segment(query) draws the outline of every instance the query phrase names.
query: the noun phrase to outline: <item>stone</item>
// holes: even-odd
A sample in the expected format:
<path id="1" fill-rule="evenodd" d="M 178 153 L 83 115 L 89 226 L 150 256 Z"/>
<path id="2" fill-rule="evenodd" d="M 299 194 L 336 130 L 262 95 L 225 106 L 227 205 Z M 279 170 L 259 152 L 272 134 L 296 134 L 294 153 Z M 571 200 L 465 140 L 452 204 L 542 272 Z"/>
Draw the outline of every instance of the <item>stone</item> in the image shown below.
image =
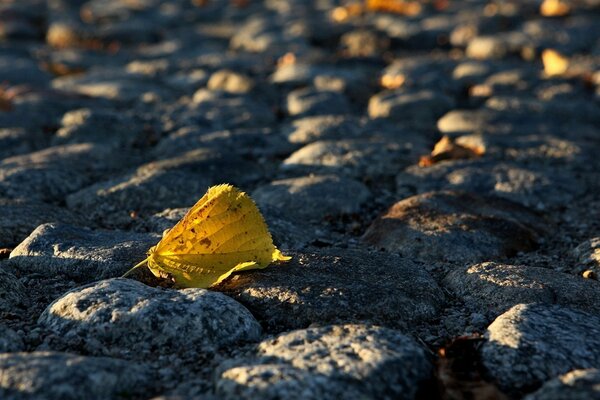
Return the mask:
<path id="1" fill-rule="evenodd" d="M 151 138 L 150 130 L 148 125 L 145 130 L 144 122 L 136 118 L 120 112 L 109 110 L 94 110 L 87 108 L 70 111 L 62 117 L 62 126 L 56 133 L 52 144 L 81 143 L 92 142 L 109 145 L 120 150 L 129 149 L 135 145 L 142 147 Z"/>
<path id="2" fill-rule="evenodd" d="M 102 279 L 121 276 L 133 266 L 146 257 L 146 251 L 160 240 L 159 235 L 139 234 L 121 231 L 114 231 L 92 230 L 59 223 L 42 224 L 27 238 L 12 251 L 8 260 L 9 264 L 23 274 L 35 273 L 50 277 L 62 275 L 75 280 L 87 282 Z"/>
<path id="3" fill-rule="evenodd" d="M 393 91 L 386 91 L 376 94 L 369 100 L 368 111 L 369 117 L 374 119 L 379 118 L 388 118 L 404 125 L 422 127 L 430 127 L 435 125 L 435 121 L 454 106 L 454 101 L 446 95 L 429 90 L 424 90 L 413 92 L 406 92 L 402 90 L 397 90 Z"/>
<path id="4" fill-rule="evenodd" d="M 596 281 L 569 274 L 558 272 L 550 269 L 520 265 L 510 265 L 492 262 L 488 262 L 464 268 L 452 270 L 443 281 L 443 286 L 449 289 L 469 307 L 477 311 L 493 316 L 499 315 L 513 306 L 523 303 L 535 303 L 556 304 L 582 310 L 600 316 L 600 299 L 597 294 L 600 289 L 600 283 Z"/>
<path id="5" fill-rule="evenodd" d="M 221 90 L 230 93 L 241 94 L 250 92 L 255 85 L 254 81 L 248 76 L 229 70 L 220 70 L 213 73 L 210 77 L 207 83 L 207 88 L 211 90 Z"/>
<path id="6" fill-rule="evenodd" d="M 231 296 L 251 309 L 268 330 L 275 331 L 304 328 L 312 324 L 321 325 L 343 323 L 366 322 L 394 328 L 414 329 L 416 324 L 436 318 L 445 300 L 443 293 L 423 267 L 408 260 L 391 255 L 354 250 L 334 249 L 322 249 L 318 253 L 300 252 L 287 252 L 293 258 L 284 264 L 237 275 L 215 288 Z"/>
<path id="7" fill-rule="evenodd" d="M 0 196 L 16 199 L 26 199 L 30 201 L 40 201 L 57 202 L 63 200 L 67 194 L 74 192 L 91 183 L 106 173 L 126 165 L 125 161 L 108 146 L 86 143 L 56 146 L 24 155 L 10 157 L 0 161 Z"/>
<path id="8" fill-rule="evenodd" d="M 290 116 L 336 115 L 350 114 L 350 104 L 344 95 L 334 91 L 327 91 L 317 90 L 313 88 L 301 88 L 288 93 L 286 106 L 287 112 Z"/>
<path id="9" fill-rule="evenodd" d="M 51 76 L 45 71 L 41 70 L 40 66 L 36 64 L 35 60 L 28 58 L 20 57 L 15 54 L 0 54 L 0 76 L 2 76 L 2 81 L 6 82 L 12 85 L 25 84 L 29 84 L 39 86 L 45 86 L 50 82 Z"/>
<path id="10" fill-rule="evenodd" d="M 384 51 L 386 51 L 390 42 L 373 31 L 364 29 L 357 29 L 343 34 L 340 38 L 340 51 L 347 57 L 356 57 L 360 58 L 367 57 L 380 57 Z"/>
<path id="11" fill-rule="evenodd" d="M 23 342 L 21 338 L 15 331 L 0 323 L 0 353 L 18 352 L 23 350 L 24 346 Z"/>
<path id="12" fill-rule="evenodd" d="M 416 134 L 409 134 L 405 136 L 401 134 L 398 139 L 394 140 L 375 136 L 367 138 L 334 140 L 320 140 L 310 143 L 291 154 L 281 165 L 282 171 L 308 174 L 312 173 L 323 174 L 336 173 L 360 179 L 372 179 L 390 175 L 418 161 L 419 156 L 426 152 L 425 138 Z"/>
<path id="13" fill-rule="evenodd" d="M 575 174 L 565 168 L 541 165 L 507 162 L 498 162 L 485 159 L 475 160 L 454 160 L 439 163 L 427 168 L 412 166 L 397 175 L 396 180 L 398 194 L 403 197 L 409 196 L 415 193 L 423 193 L 435 190 L 461 190 L 484 195 L 491 195 L 501 197 L 540 211 L 565 206 L 585 191 L 585 187 L 579 184 Z"/>
<path id="14" fill-rule="evenodd" d="M 335 325 L 288 332 L 263 341 L 256 346 L 255 354 L 243 359 L 227 362 L 219 368 L 216 384 L 216 394 L 222 399 L 249 398 L 331 399 L 348 398 L 395 398 L 412 399 L 416 398 L 432 374 L 432 365 L 422 348 L 411 338 L 397 331 L 379 327 L 360 325 Z"/>
<path id="15" fill-rule="evenodd" d="M 66 400 L 74 400 L 84 398 L 94 400 L 113 399 L 126 399 L 153 391 L 153 373 L 146 366 L 121 360 L 102 357 L 87 357 L 57 352 L 45 352 L 39 351 L 30 353 L 14 353 L 0 354 L 0 397 L 8 399 L 20 400 L 33 399 L 47 400 L 59 398 Z"/>
<path id="16" fill-rule="evenodd" d="M 319 140 L 336 140 L 352 138 L 358 138 L 364 133 L 357 119 L 351 116 L 322 115 L 324 116 L 318 116 L 304 117 L 296 119 L 289 125 L 284 128 L 284 133 L 291 143 L 306 144 Z"/>
<path id="17" fill-rule="evenodd" d="M 262 173 L 256 163 L 237 156 L 209 148 L 198 148 L 173 157 L 150 162 L 139 167 L 134 171 L 87 187 L 67 197 L 66 201 L 69 209 L 76 210 L 103 227 L 127 227 L 131 225 L 135 216 L 145 216 L 167 208 L 190 207 L 199 200 L 210 186 L 226 182 L 242 187 L 250 185 L 260 177 Z M 240 176 L 237 171 L 244 171 L 244 175 Z"/>
<path id="18" fill-rule="evenodd" d="M 362 241 L 374 247 L 415 259 L 431 262 L 448 262 L 459 263 L 485 261 L 513 256 L 519 252 L 533 250 L 545 228 L 543 221 L 528 209 L 515 203 L 499 198 L 481 196 L 470 193 L 453 191 L 438 191 L 414 196 L 400 201 L 391 206 L 384 214 L 373 222 L 362 237 Z"/>
<path id="19" fill-rule="evenodd" d="M 18 280 L 16 276 L 2 268 L 0 268 L 0 315 L 7 314 L 20 314 L 28 304 L 27 292 L 22 283 Z"/>
<path id="20" fill-rule="evenodd" d="M 592 368 L 600 364 L 600 317 L 587 313 L 556 305 L 537 304 L 518 304 L 498 317 L 487 329 L 486 339 L 481 349 L 483 365 L 499 387 L 512 395 L 538 387 L 546 381 L 575 369 Z"/>
<path id="21" fill-rule="evenodd" d="M 358 212 L 360 208 L 371 196 L 369 189 L 360 182 L 346 178 L 342 178 L 332 175 L 310 176 L 273 181 L 268 185 L 260 187 L 252 192 L 252 197 L 260 207 L 276 207 L 289 215 L 291 219 L 305 220 L 319 222 L 328 217 L 337 217 L 344 214 L 350 214 Z"/>
<path id="22" fill-rule="evenodd" d="M 585 266 L 600 270 L 600 237 L 594 237 L 584 242 L 579 245 L 573 250 L 573 254 L 577 259 L 579 263 Z"/>
<path id="23" fill-rule="evenodd" d="M 595 400 L 600 399 L 600 371 L 596 368 L 580 369 L 571 371 L 565 374 L 546 382 L 540 389 L 524 397 L 524 400 L 559 400 L 563 399 L 582 400 Z"/>
<path id="24" fill-rule="evenodd" d="M 246 308 L 223 294 L 197 288 L 180 290 L 152 288 L 134 280 L 120 278 L 100 281 L 71 290 L 48 306 L 38 320 L 38 325 L 52 335 L 55 342 L 50 341 L 50 347 L 80 348 L 93 355 L 104 355 L 132 359 L 143 359 L 160 355 L 189 356 L 190 352 L 200 355 L 212 355 L 221 348 L 245 341 L 256 341 L 260 336 L 262 328 Z"/>
<path id="25" fill-rule="evenodd" d="M 0 248 L 13 248 L 25 239 L 35 228 L 44 223 L 55 222 L 76 224 L 78 225 L 82 223 L 81 217 L 63 208 L 49 204 L 40 202 L 32 202 L 25 200 L 0 199 L 0 213 L 3 217 L 0 221 Z"/>

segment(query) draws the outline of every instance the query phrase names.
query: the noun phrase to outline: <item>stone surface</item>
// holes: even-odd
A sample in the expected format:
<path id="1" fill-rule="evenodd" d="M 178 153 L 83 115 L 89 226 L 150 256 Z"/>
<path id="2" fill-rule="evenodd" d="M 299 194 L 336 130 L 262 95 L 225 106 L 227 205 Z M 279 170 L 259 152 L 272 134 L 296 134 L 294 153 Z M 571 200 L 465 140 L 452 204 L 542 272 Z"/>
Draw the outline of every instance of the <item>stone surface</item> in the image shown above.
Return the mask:
<path id="1" fill-rule="evenodd" d="M 360 208 L 370 197 L 370 191 L 366 186 L 354 180 L 325 175 L 327 176 L 311 176 L 275 181 L 266 186 L 259 187 L 252 193 L 252 197 L 260 207 L 276 207 L 293 218 L 300 220 L 319 221 L 328 216 L 332 217 L 359 212 Z"/>
<path id="2" fill-rule="evenodd" d="M 436 120 L 442 115 L 451 109 L 454 103 L 450 97 L 442 94 L 427 90 L 424 90 L 413 93 L 401 91 L 388 91 L 380 93 L 372 97 L 369 102 L 368 111 L 369 117 L 374 118 L 389 118 L 400 123 L 411 125 L 427 127 L 434 126 Z"/>
<path id="3" fill-rule="evenodd" d="M 92 185 L 67 197 L 67 206 L 106 227 L 126 227 L 132 223 L 131 212 L 144 215 L 168 208 L 191 206 L 197 202 L 211 185 L 227 182 L 242 187 L 260 177 L 260 171 L 255 164 L 238 157 L 218 152 L 209 148 L 200 148 L 173 157 L 151 162 L 138 167 L 134 172 L 103 182 Z M 238 170 L 245 170 L 244 180 L 239 180 Z"/>
<path id="4" fill-rule="evenodd" d="M 250 398 L 335 399 L 351 397 L 358 398 L 396 398 L 413 399 L 432 374 L 432 366 L 423 349 L 412 339 L 399 332 L 383 328 L 360 325 L 335 325 L 289 332 L 261 342 L 257 347 L 253 356 L 246 359 L 231 361 L 220 367 L 216 384 L 216 393 L 222 398 Z"/>
<path id="5" fill-rule="evenodd" d="M 331 91 L 321 91 L 310 88 L 306 88 L 293 91 L 288 94 L 286 107 L 289 115 L 294 116 L 327 115 L 335 115 L 346 114 L 350 112 L 350 106 L 343 94 Z"/>
<path id="6" fill-rule="evenodd" d="M 32 353 L 14 353 L 0 354 L 0 396 L 7 399 L 22 400 L 34 398 L 44 400 L 57 398 L 74 400 L 83 398 L 100 400 L 109 398 L 124 399 L 152 391 L 153 379 L 153 374 L 147 367 L 121 360 L 101 357 L 84 357 L 71 354 L 55 352 L 34 352 Z"/>
<path id="7" fill-rule="evenodd" d="M 295 120 L 284 130 L 290 142 L 304 144 L 319 140 L 335 140 L 352 137 L 360 137 L 363 130 L 356 119 L 350 116 L 323 115 L 323 116 L 304 117 Z"/>
<path id="8" fill-rule="evenodd" d="M 20 336 L 15 331 L 0 323 L 0 353 L 4 353 L 15 352 L 23 350 L 24 346 L 23 342 Z"/>
<path id="9" fill-rule="evenodd" d="M 240 342 L 258 340 L 262 329 L 247 309 L 226 296 L 203 289 L 193 289 L 175 290 L 150 287 L 133 280 L 121 278 L 101 281 L 71 290 L 48 306 L 39 318 L 38 325 L 53 335 L 51 347 L 80 348 L 93 355 L 113 355 L 126 358 L 139 359 L 160 355 L 196 353 L 200 355 L 211 355 L 221 347 L 230 346 Z"/>
<path id="10" fill-rule="evenodd" d="M 392 174 L 417 161 L 419 155 L 425 151 L 424 138 L 411 135 L 403 140 L 391 141 L 376 137 L 361 139 L 347 139 L 334 141 L 330 140 L 321 140 L 310 143 L 290 155 L 282 164 L 282 170 L 301 173 L 337 173 L 363 179 L 367 177 L 374 178 Z"/>
<path id="11" fill-rule="evenodd" d="M 329 249 L 313 254 L 306 252 L 289 252 L 292 260 L 284 264 L 237 275 L 216 288 L 232 296 L 250 309 L 270 330 L 279 331 L 286 329 L 304 328 L 312 324 L 318 325 L 364 321 L 386 326 L 413 329 L 418 322 L 435 319 L 444 303 L 444 295 L 435 282 L 423 268 L 409 260 L 386 254 L 338 249 Z"/>
<path id="12" fill-rule="evenodd" d="M 452 270 L 444 280 L 443 285 L 451 290 L 471 308 L 485 314 L 495 316 L 504 312 L 513 306 L 523 303 L 541 303 L 562 305 L 582 310 L 600 316 L 600 299 L 597 294 L 600 289 L 600 282 L 543 268 L 518 265 L 509 265 L 489 262 L 471 266 L 465 269 Z"/>
<path id="13" fill-rule="evenodd" d="M 491 376 L 504 390 L 512 394 L 534 389 L 546 381 L 575 369 L 594 368 L 600 361 L 600 317 L 556 305 L 534 304 L 521 304 L 515 306 L 500 316 L 487 328 L 486 339 L 481 350 L 484 365 Z"/>
<path id="14" fill-rule="evenodd" d="M 21 273 L 33 273 L 42 274 L 48 277 L 60 275 L 80 281 L 90 281 L 121 276 L 133 266 L 146 257 L 146 252 L 161 239 L 158 235 L 132 233 L 121 231 L 92 230 L 64 224 L 51 223 L 41 225 L 27 238 L 12 251 L 8 263 Z"/>
<path id="15" fill-rule="evenodd" d="M 600 269 L 600 237 L 596 237 L 588 240 L 582 243 L 575 248 L 573 252 L 579 263 L 585 266 L 593 268 L 597 270 Z"/>
<path id="16" fill-rule="evenodd" d="M 19 280 L 12 274 L 4 269 L 0 268 L 0 315 L 5 313 L 16 314 L 22 311 L 23 306 L 26 306 L 28 302 L 26 290 Z"/>
<path id="17" fill-rule="evenodd" d="M 451 189 L 468 191 L 479 194 L 499 196 L 522 204 L 535 209 L 542 210 L 566 205 L 575 197 L 583 193 L 584 187 L 576 184 L 576 175 L 562 168 L 530 166 L 513 163 L 500 163 L 487 160 L 458 160 L 440 163 L 428 168 L 423 168 L 416 166 L 410 167 L 396 177 L 396 181 L 399 194 L 403 196 L 435 190 Z"/>
<path id="18" fill-rule="evenodd" d="M 41 202 L 31 202 L 23 200 L 0 199 L 0 215 L 4 216 L 0 220 L 0 248 L 13 248 L 28 236 L 35 228 L 44 223 L 55 222 L 77 224 L 82 224 L 81 217 L 62 208 Z"/>
<path id="19" fill-rule="evenodd" d="M 512 256 L 521 251 L 528 251 L 534 249 L 544 227 L 542 220 L 529 210 L 517 204 L 498 198 L 480 196 L 464 192 L 448 191 L 426 193 L 411 197 L 396 203 L 389 208 L 386 213 L 374 221 L 362 237 L 363 241 L 377 248 L 430 262 L 454 262 L 458 263 L 484 261 Z"/>
<path id="20" fill-rule="evenodd" d="M 524 398 L 526 400 L 558 400 L 562 399 L 583 400 L 596 400 L 600 398 L 600 371 L 595 368 L 587 369 L 575 370 L 560 376 L 547 382 L 538 390 Z"/>

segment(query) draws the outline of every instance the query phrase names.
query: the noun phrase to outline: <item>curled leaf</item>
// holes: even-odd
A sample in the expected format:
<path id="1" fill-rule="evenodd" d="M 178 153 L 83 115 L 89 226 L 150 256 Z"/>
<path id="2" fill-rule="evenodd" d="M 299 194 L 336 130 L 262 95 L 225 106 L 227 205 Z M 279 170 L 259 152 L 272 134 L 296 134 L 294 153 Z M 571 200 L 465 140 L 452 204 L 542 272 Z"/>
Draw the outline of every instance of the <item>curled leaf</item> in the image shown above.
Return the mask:
<path id="1" fill-rule="evenodd" d="M 251 198 L 245 193 L 230 185 L 224 184 L 211 187 L 206 193 L 173 228 L 165 232 L 158 244 L 149 250 L 148 257 L 129 271 L 124 276 L 145 264 L 156 277 L 170 277 L 180 287 L 194 287 L 205 288 L 218 284 L 235 271 L 266 268 L 271 262 L 290 260 L 275 247 L 263 217 Z"/>

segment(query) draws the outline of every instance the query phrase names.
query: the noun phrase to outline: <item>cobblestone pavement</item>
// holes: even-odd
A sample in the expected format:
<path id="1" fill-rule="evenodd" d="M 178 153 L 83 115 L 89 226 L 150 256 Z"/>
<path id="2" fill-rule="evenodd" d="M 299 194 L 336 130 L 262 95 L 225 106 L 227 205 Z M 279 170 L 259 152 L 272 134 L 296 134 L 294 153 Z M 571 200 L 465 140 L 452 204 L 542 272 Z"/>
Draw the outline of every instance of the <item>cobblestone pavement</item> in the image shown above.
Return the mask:
<path id="1" fill-rule="evenodd" d="M 0 8 L 0 398 L 5 399 L 457 399 L 600 399 L 600 100 L 600 3 L 596 0 L 459 1 L 227 0 L 2 0 Z M 234 183 L 256 200 L 279 248 L 293 257 L 289 263 L 237 274 L 214 289 L 178 289 L 142 270 L 130 279 L 119 278 L 214 184 Z"/>

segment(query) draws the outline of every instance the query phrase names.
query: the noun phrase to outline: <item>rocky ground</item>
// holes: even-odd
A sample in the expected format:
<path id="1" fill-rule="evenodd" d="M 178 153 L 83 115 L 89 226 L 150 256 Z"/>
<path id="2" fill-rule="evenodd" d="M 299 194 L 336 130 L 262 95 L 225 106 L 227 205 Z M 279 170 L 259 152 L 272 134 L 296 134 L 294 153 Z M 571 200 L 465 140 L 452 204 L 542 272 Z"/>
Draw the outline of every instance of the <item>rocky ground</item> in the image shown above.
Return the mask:
<path id="1" fill-rule="evenodd" d="M 600 9 L 598 1 L 373 1 L 355 3 L 333 0 L 171 0 L 3 0 L 0 11 L 0 399 L 414 399 L 600 399 L 600 71 Z M 234 183 L 255 198 L 280 248 L 294 258 L 287 263 L 236 275 L 213 290 L 177 288 L 142 271 L 129 279 L 120 278 L 214 183 Z"/>

